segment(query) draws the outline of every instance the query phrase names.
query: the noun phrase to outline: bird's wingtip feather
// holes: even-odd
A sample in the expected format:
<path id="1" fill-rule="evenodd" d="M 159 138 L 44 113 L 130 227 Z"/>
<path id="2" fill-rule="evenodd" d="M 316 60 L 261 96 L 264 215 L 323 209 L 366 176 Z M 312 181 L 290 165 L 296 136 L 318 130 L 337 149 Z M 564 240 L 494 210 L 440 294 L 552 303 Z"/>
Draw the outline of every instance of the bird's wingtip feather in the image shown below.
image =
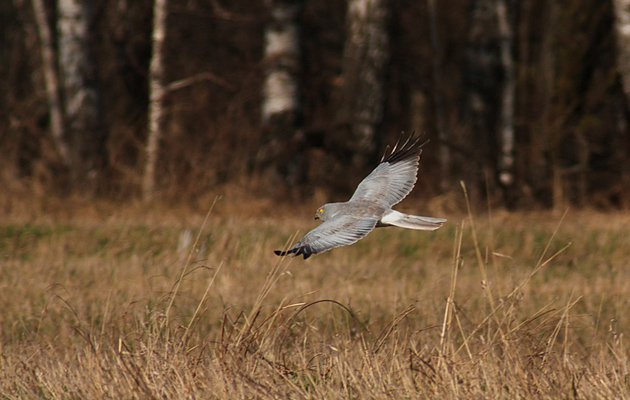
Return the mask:
<path id="1" fill-rule="evenodd" d="M 415 154 L 420 155 L 422 151 L 422 148 L 428 141 L 420 143 L 422 135 L 416 136 L 414 130 L 410 135 L 406 136 L 404 132 L 402 132 L 397 142 L 391 150 L 391 153 L 388 146 L 380 162 L 387 162 L 394 163 L 405 159 Z"/>

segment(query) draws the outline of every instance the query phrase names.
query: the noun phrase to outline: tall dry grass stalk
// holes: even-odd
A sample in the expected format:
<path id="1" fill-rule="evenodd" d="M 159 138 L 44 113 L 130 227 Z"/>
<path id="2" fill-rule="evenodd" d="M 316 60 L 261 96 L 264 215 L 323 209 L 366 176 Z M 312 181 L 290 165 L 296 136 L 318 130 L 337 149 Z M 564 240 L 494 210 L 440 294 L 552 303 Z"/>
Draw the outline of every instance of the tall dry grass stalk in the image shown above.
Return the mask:
<path id="1" fill-rule="evenodd" d="M 275 257 L 271 250 L 294 241 L 296 231 L 309 228 L 297 220 L 242 219 L 218 214 L 211 215 L 181 218 L 86 219 L 44 223 L 7 222 L 0 226 L 0 344 L 0 394 L 7 398 L 463 398 L 629 398 L 628 348 L 625 342 L 630 306 L 630 237 L 625 234 L 629 216 L 569 211 L 561 220 L 542 214 L 465 215 L 432 234 L 380 228 L 359 243 L 304 260 Z"/>

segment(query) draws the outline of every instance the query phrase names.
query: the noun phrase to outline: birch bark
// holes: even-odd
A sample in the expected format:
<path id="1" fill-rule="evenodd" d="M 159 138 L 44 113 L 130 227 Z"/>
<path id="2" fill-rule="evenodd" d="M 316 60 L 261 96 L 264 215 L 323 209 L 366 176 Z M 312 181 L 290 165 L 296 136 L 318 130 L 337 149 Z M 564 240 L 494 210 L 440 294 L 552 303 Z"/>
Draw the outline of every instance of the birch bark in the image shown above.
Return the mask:
<path id="1" fill-rule="evenodd" d="M 630 100 L 630 0 L 614 0 L 615 26 L 617 38 L 618 56 L 617 63 L 619 74 L 620 72 L 624 92 L 629 102 Z"/>
<path id="2" fill-rule="evenodd" d="M 92 22 L 92 2 L 88 0 L 59 0 L 57 21 L 59 74 L 62 83 L 64 120 L 66 127 L 66 134 L 70 148 L 71 179 L 74 189 L 94 189 L 96 177 L 103 167 L 105 156 L 104 145 L 105 137 L 101 119 L 99 91 L 96 78 L 96 58 L 94 52 L 94 28 Z"/>
<path id="3" fill-rule="evenodd" d="M 302 6 L 302 0 L 265 0 L 269 11 L 269 18 L 265 27 L 264 38 L 264 53 L 265 77 L 262 90 L 261 114 L 264 129 L 262 144 L 257 156 L 260 169 L 271 174 L 272 179 L 288 185 L 294 193 L 298 193 L 304 181 L 306 172 L 305 146 L 299 123 L 301 114 L 300 93 L 301 51 L 299 17 Z"/>
<path id="4" fill-rule="evenodd" d="M 506 0 L 497 0 L 496 5 L 500 38 L 500 45 L 501 61 L 504 74 L 503 88 L 501 98 L 500 138 L 501 142 L 501 152 L 499 162 L 499 178 L 501 183 L 507 187 L 511 186 L 514 182 L 514 142 L 515 138 L 514 123 L 515 91 L 515 65 L 512 51 L 514 39 L 514 32 L 513 25 L 509 16 Z"/>
<path id="5" fill-rule="evenodd" d="M 270 9 L 271 18 L 265 30 L 264 56 L 267 68 L 263 88 L 262 118 L 264 123 L 269 123 L 270 120 L 283 114 L 295 114 L 299 108 L 298 93 L 298 78 L 300 49 L 299 44 L 299 33 L 298 24 L 296 19 L 300 4 L 276 0 L 267 2 Z"/>
<path id="6" fill-rule="evenodd" d="M 66 167 L 70 168 L 70 152 L 67 144 L 65 140 L 63 120 L 63 113 L 59 88 L 59 80 L 57 75 L 56 60 L 52 35 L 52 29 L 48 21 L 45 5 L 43 0 L 32 0 L 32 5 L 34 12 L 41 48 L 42 66 L 50 115 L 50 129 L 53 140 L 60 158 Z"/>
<path id="7" fill-rule="evenodd" d="M 363 167 L 375 149 L 375 132 L 382 119 L 385 99 L 384 88 L 385 68 L 389 55 L 389 39 L 387 27 L 389 11 L 385 0 L 349 0 L 347 19 L 347 34 L 342 63 L 342 77 L 343 85 L 339 115 L 340 123 L 349 126 L 356 151 L 355 162 Z"/>
<path id="8" fill-rule="evenodd" d="M 149 77 L 149 93 L 148 132 L 147 141 L 145 149 L 145 160 L 142 189 L 143 200 L 148 203 L 153 197 L 155 192 L 156 166 L 159 154 L 159 142 L 162 135 L 164 112 L 164 99 L 166 92 L 164 81 L 164 59 L 163 48 L 166 35 L 167 0 L 155 0 L 153 11 L 152 56 L 150 64 Z"/>

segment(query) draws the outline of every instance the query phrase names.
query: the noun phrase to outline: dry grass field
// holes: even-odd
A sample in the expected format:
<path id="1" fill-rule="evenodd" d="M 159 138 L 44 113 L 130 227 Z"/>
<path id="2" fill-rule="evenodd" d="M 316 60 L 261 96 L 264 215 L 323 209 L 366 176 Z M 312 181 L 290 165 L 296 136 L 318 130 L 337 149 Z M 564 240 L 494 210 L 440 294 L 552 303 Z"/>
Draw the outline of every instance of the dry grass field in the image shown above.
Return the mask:
<path id="1" fill-rule="evenodd" d="M 565 216 L 546 213 L 433 215 L 450 219 L 442 229 L 431 233 L 389 228 L 379 229 L 357 244 L 306 259 L 277 258 L 272 252 L 316 225 L 309 207 L 289 213 L 241 212 L 222 199 L 208 216 L 188 210 L 72 206 L 51 211 L 30 212 L 13 204 L 0 221 L 0 397 L 9 398 L 85 399 L 90 398 L 327 399 L 346 398 L 379 399 L 472 399 L 476 398 L 595 399 L 630 398 L 628 334 L 630 327 L 630 215 L 569 210 Z"/>

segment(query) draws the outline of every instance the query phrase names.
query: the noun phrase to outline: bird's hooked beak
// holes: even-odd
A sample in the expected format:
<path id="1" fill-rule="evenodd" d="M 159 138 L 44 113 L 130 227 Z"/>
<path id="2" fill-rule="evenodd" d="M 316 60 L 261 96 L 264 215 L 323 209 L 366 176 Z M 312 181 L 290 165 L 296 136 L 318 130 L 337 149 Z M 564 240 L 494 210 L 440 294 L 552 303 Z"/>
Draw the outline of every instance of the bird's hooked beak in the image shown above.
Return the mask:
<path id="1" fill-rule="evenodd" d="M 316 220 L 320 219 L 319 215 L 316 214 L 314 218 Z"/>

